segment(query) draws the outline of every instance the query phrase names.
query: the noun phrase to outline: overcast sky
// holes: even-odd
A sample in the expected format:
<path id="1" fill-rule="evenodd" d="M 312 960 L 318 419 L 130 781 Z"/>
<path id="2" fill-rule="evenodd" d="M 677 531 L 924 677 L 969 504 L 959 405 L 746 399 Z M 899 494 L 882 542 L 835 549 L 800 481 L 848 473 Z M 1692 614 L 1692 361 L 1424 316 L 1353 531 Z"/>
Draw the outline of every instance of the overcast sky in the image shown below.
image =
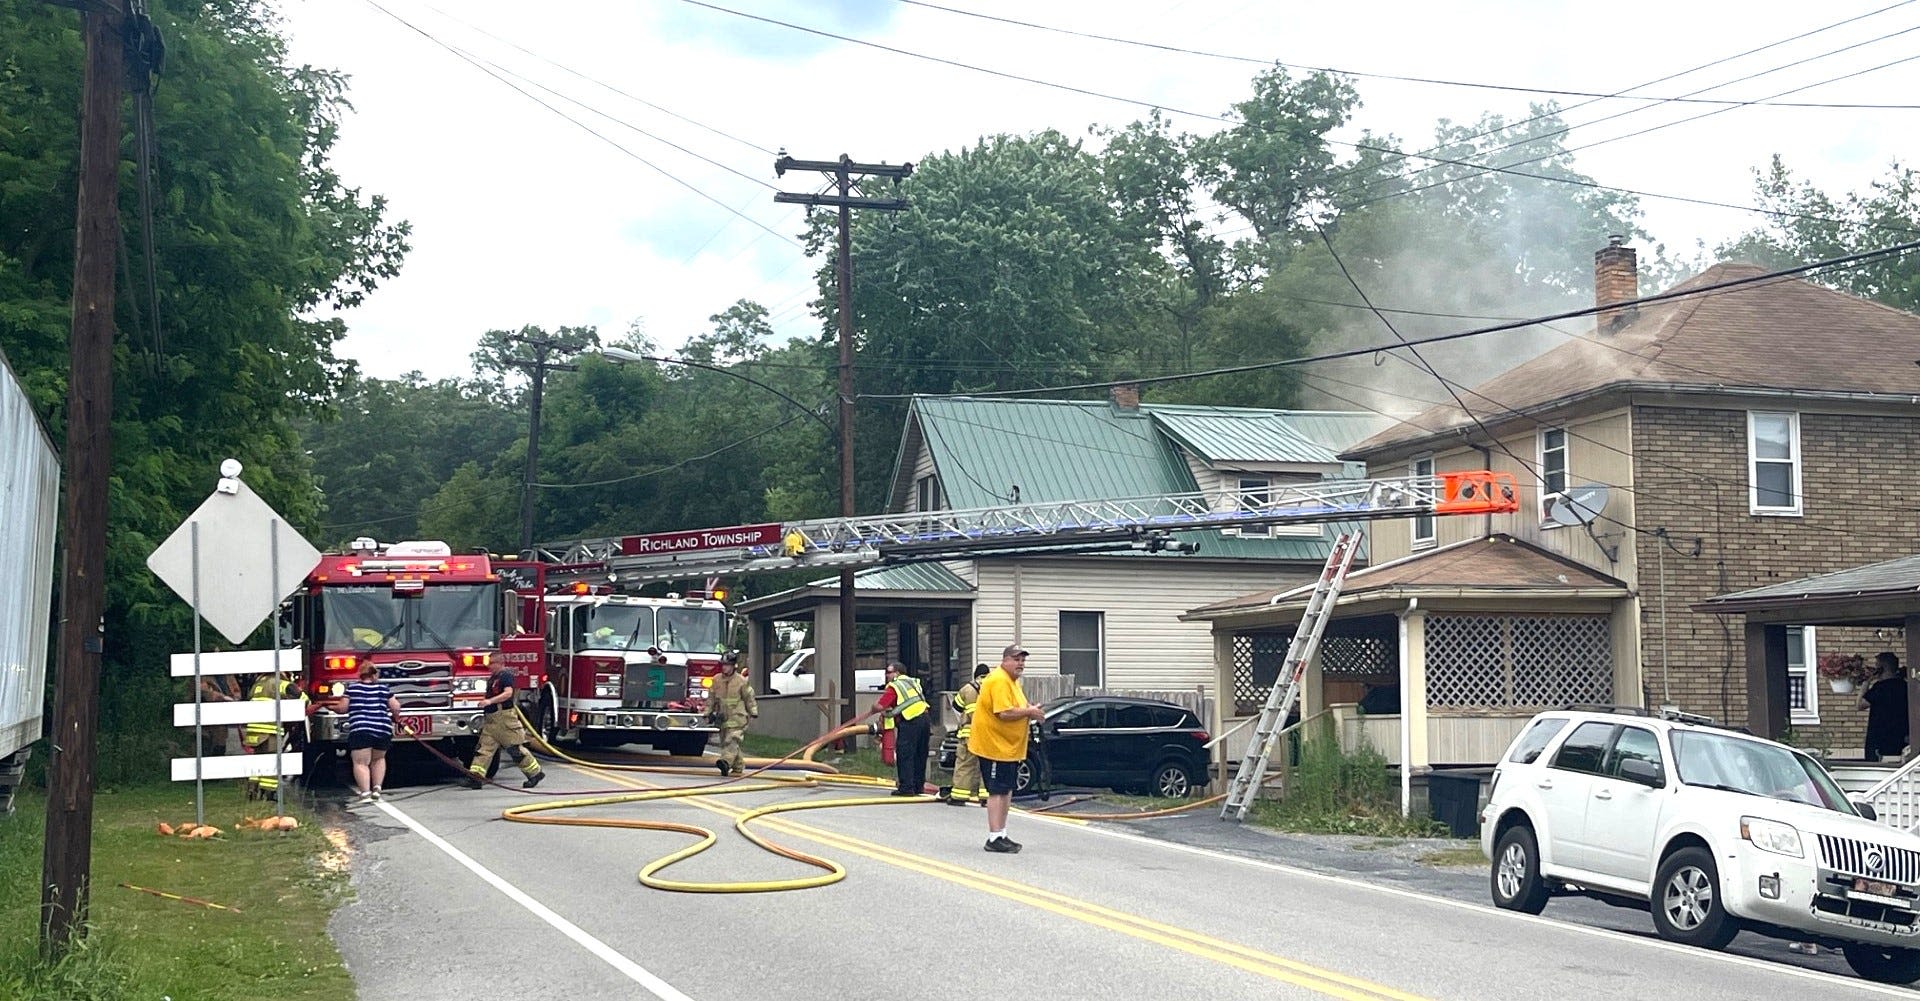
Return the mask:
<path id="1" fill-rule="evenodd" d="M 333 162 L 348 184 L 389 197 L 395 216 L 413 223 L 413 247 L 401 274 L 348 314 L 344 353 L 371 375 L 463 376 L 477 336 L 487 328 L 595 324 L 609 340 L 636 319 L 666 349 L 707 328 L 706 318 L 745 296 L 768 306 L 782 337 L 814 335 L 810 262 L 797 243 L 803 209 L 772 203 L 773 189 L 814 190 L 818 175 L 772 176 L 773 153 L 897 163 L 974 144 L 981 135 L 1128 124 L 1154 105 L 1216 116 L 1247 96 L 1257 64 L 1083 39 L 887 0 L 718 0 L 712 4 L 916 53 L 1134 100 L 1096 98 L 750 20 L 683 0 L 380 0 L 381 5 L 603 135 L 600 139 L 361 0 L 282 0 L 293 59 L 349 73 L 353 107 Z M 1920 5 L 1889 0 L 1831 3 L 1520 2 L 1296 3 L 1283 0 L 940 0 L 944 5 L 1047 25 L 1229 55 L 1382 74 L 1612 93 L 1881 9 L 1885 12 L 1643 89 L 1642 95 L 1758 100 L 1920 54 Z M 1751 170 L 1777 151 L 1806 178 L 1836 192 L 1862 186 L 1911 153 L 1920 111 L 1747 106 L 1578 152 L 1576 164 L 1603 184 L 1743 204 L 1752 202 Z M 1354 81 L 1365 104 L 1340 139 L 1369 129 L 1424 143 L 1437 119 L 1472 120 L 1491 110 L 1523 118 L 1531 94 L 1362 78 Z M 1645 197 L 1646 227 L 1671 247 L 1709 246 L 1755 224 L 1754 214 Z M 1920 103 L 1920 60 L 1801 90 L 1780 100 L 1837 103 Z M 1569 111 L 1572 123 L 1645 108 L 1571 133 L 1577 146 L 1715 111 L 1721 106 L 1608 100 Z M 1176 128 L 1207 133 L 1222 122 L 1174 113 Z"/>

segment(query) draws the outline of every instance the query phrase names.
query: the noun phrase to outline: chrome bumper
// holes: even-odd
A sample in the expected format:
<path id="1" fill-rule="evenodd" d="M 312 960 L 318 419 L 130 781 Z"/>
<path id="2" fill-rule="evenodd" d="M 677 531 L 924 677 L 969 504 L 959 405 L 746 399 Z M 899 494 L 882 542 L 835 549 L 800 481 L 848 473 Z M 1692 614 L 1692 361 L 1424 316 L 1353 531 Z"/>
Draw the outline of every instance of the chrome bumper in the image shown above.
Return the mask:
<path id="1" fill-rule="evenodd" d="M 707 724 L 705 714 L 680 711 L 665 711 L 638 709 L 611 709 L 607 710 L 579 710 L 568 714 L 578 720 L 571 726 L 578 728 L 648 732 L 662 732 L 671 730 L 717 732 L 717 728 Z"/>
<path id="2" fill-rule="evenodd" d="M 482 728 L 484 717 L 480 711 L 466 709 L 430 709 L 401 713 L 401 721 L 408 726 L 395 731 L 394 740 L 477 737 Z M 344 743 L 347 736 L 346 715 L 323 711 L 309 717 L 310 739 L 317 743 Z"/>

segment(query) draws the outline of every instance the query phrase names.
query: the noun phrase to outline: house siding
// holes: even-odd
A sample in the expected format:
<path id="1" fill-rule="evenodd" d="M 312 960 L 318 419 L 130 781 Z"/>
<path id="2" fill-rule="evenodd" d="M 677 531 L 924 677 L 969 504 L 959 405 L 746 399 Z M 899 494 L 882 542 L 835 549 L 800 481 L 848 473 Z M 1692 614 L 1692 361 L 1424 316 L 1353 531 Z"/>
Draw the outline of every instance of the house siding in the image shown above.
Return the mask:
<path id="1" fill-rule="evenodd" d="M 1103 611 L 1103 684 L 1109 687 L 1159 689 L 1217 688 L 1209 623 L 1182 623 L 1178 617 L 1190 609 L 1249 592 L 1312 580 L 1315 570 L 1252 566 L 1236 567 L 1166 559 L 1129 558 L 992 560 L 977 562 L 978 594 L 974 609 L 974 633 L 983 659 L 993 664 L 1001 647 L 1016 640 L 1033 654 L 1030 664 L 1035 673 L 1055 673 L 1059 663 L 1059 612 L 1063 611 Z"/>
<path id="2" fill-rule="evenodd" d="M 1915 553 L 1912 485 L 1920 481 L 1920 417 L 1800 412 L 1802 516 L 1754 516 L 1748 509 L 1747 409 L 1733 407 L 1640 405 L 1633 410 L 1634 448 L 1639 460 L 1638 526 L 1649 531 L 1661 529 L 1686 553 L 1695 537 L 1704 541 L 1697 559 L 1669 550 L 1664 554 L 1667 627 L 1664 664 L 1659 621 L 1659 539 L 1642 534 L 1634 540 L 1644 572 L 1642 654 L 1649 697 L 1659 703 L 1669 689 L 1677 705 L 1732 722 L 1744 722 L 1747 690 L 1741 617 L 1693 613 L 1689 604 L 1714 596 Z M 1856 695 L 1834 695 L 1818 678 L 1820 726 L 1796 726 L 1796 743 L 1851 753 L 1863 744 L 1865 713 L 1855 708 Z M 1900 630 L 1820 628 L 1818 651 L 1871 655 L 1882 650 L 1904 651 Z M 1774 411 L 1792 408 L 1769 403 L 1755 408 Z"/>

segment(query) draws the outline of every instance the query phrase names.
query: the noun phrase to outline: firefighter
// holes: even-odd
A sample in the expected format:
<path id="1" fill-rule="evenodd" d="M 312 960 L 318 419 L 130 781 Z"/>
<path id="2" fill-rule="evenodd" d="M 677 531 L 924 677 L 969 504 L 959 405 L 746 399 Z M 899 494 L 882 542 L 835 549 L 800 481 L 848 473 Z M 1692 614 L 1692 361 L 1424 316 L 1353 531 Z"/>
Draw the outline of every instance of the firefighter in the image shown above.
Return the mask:
<path id="1" fill-rule="evenodd" d="M 295 725 L 304 725 L 305 716 L 304 711 L 297 720 L 282 720 L 282 726 L 277 726 L 272 720 L 246 723 L 241 741 L 248 752 L 256 754 L 273 754 L 281 750 L 283 743 Z M 277 795 L 279 778 L 276 774 L 248 777 L 246 793 L 249 799 L 273 799 Z M 267 673 L 254 682 L 249 691 L 249 701 L 271 701 L 275 700 L 273 675 Z M 308 700 L 293 678 L 282 674 L 279 699 L 300 699 L 304 707 Z"/>
<path id="2" fill-rule="evenodd" d="M 481 732 L 475 752 L 469 767 L 468 784 L 471 789 L 482 789 L 484 778 L 497 748 L 504 748 L 516 756 L 516 763 L 525 776 L 521 788 L 534 788 L 544 779 L 545 773 L 526 745 L 529 739 L 516 706 L 516 691 L 512 669 L 503 667 L 491 675 L 486 696 L 479 704 L 485 714 Z"/>
<path id="3" fill-rule="evenodd" d="M 888 726 L 897 727 L 896 748 L 896 788 L 890 796 L 919 796 L 924 789 L 930 727 L 929 706 L 919 680 L 908 674 L 898 661 L 888 661 L 886 668 L 886 689 L 875 704 L 875 709 L 883 712 Z"/>
<path id="4" fill-rule="evenodd" d="M 978 760 L 968 746 L 974 708 L 978 700 L 980 683 L 991 670 L 987 664 L 976 664 L 971 680 L 952 696 L 951 704 L 961 720 L 954 734 L 957 742 L 951 786 L 945 798 L 949 805 L 967 806 L 977 802 L 984 806 L 987 795 L 980 771 Z"/>
<path id="5" fill-rule="evenodd" d="M 742 739 L 752 718 L 757 718 L 758 710 L 755 693 L 750 679 L 739 668 L 737 653 L 729 653 L 723 658 L 720 677 L 715 681 L 710 694 L 710 715 L 721 730 L 721 746 L 717 767 L 722 776 L 741 774 L 742 769 Z"/>

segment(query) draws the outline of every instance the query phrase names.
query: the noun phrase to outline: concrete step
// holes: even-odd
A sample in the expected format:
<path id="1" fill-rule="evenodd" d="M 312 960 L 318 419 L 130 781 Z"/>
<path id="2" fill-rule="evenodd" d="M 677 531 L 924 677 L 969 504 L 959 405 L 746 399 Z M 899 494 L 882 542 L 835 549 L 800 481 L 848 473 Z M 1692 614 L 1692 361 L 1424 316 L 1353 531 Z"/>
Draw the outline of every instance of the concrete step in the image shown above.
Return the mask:
<path id="1" fill-rule="evenodd" d="M 1827 760 L 1825 766 L 1845 792 L 1851 795 L 1857 795 L 1893 774 L 1900 766 L 1901 762 L 1887 762 L 1841 761 Z"/>

